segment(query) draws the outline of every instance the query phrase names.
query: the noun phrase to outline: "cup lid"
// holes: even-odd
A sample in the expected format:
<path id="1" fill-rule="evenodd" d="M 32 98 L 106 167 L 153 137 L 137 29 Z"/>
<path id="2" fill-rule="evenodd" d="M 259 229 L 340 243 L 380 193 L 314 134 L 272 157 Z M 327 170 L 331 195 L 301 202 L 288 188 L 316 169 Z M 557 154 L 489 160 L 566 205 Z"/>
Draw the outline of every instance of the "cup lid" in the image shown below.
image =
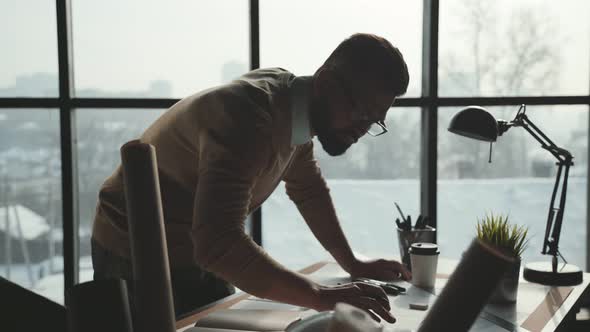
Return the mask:
<path id="1" fill-rule="evenodd" d="M 419 242 L 417 243 L 413 243 L 410 248 L 409 251 L 411 253 L 421 255 L 435 255 L 439 253 L 438 249 L 438 245 L 434 243 L 423 242 Z"/>

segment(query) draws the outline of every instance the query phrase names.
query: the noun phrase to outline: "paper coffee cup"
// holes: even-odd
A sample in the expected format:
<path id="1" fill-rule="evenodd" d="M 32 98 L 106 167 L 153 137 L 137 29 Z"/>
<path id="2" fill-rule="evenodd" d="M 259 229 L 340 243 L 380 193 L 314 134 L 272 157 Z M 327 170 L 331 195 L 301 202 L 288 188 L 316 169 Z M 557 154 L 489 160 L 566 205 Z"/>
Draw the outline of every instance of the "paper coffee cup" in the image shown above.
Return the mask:
<path id="1" fill-rule="evenodd" d="M 435 284 L 437 267 L 439 252 L 437 244 L 422 242 L 412 244 L 409 250 L 412 268 L 412 284 L 418 287 L 427 288 L 433 288 Z"/>

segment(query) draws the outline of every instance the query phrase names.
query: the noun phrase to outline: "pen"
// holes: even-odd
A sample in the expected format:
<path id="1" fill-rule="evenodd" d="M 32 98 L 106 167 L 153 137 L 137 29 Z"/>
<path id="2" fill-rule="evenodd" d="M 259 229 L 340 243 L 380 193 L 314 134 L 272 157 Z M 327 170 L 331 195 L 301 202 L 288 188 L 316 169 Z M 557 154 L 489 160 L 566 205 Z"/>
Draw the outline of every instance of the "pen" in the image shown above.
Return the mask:
<path id="1" fill-rule="evenodd" d="M 403 224 L 400 222 L 399 218 L 395 218 L 397 219 L 395 221 L 398 227 L 399 228 L 403 230 L 405 228 Z"/>
<path id="2" fill-rule="evenodd" d="M 391 287 L 391 285 L 385 284 L 383 285 L 378 286 L 381 287 L 385 293 L 389 295 L 396 296 L 401 294 L 401 291 L 394 287 Z"/>
<path id="3" fill-rule="evenodd" d="M 395 284 L 378 280 L 362 277 L 360 277 L 353 280 L 358 281 L 359 281 L 371 283 L 379 286 L 383 286 L 392 288 L 400 292 L 404 293 L 406 292 L 406 288 L 399 286 Z"/>
<path id="4" fill-rule="evenodd" d="M 416 224 L 415 228 L 425 229 L 428 224 L 428 218 L 429 217 L 420 215 L 419 219 Z"/>
<path id="5" fill-rule="evenodd" d="M 387 283 L 387 286 L 391 287 L 399 291 L 400 292 L 406 292 L 406 288 L 390 283 Z"/>
<path id="6" fill-rule="evenodd" d="M 395 205 L 402 218 L 403 221 L 406 222 L 406 218 L 403 213 L 401 209 L 397 203 L 398 202 L 394 202 Z"/>
<path id="7" fill-rule="evenodd" d="M 416 229 L 420 229 L 424 228 L 424 223 L 423 225 L 424 217 L 421 215 L 420 215 L 417 220 L 415 226 Z"/>

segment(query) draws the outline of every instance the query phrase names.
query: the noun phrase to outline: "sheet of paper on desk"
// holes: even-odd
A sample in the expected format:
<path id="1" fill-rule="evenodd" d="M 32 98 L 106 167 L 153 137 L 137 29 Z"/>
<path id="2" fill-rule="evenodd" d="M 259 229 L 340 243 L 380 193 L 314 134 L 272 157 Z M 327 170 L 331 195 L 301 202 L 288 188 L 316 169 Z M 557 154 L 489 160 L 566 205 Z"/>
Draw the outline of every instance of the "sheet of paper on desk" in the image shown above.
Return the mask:
<path id="1" fill-rule="evenodd" d="M 235 304 L 230 307 L 232 309 L 244 309 L 267 310 L 294 311 L 300 311 L 298 312 L 309 310 L 308 308 L 301 307 L 289 304 L 277 302 L 252 296 L 247 299 L 239 302 Z"/>
<path id="2" fill-rule="evenodd" d="M 218 328 L 233 330 L 260 331 L 283 331 L 291 324 L 302 318 L 302 313 L 297 311 L 266 310 L 244 309 L 223 309 L 214 312 L 199 320 L 195 326 L 197 327 Z"/>
<path id="3" fill-rule="evenodd" d="M 418 325 L 422 322 L 428 311 L 410 309 L 410 303 L 424 303 L 429 305 L 429 307 L 433 304 L 436 299 L 435 295 L 422 289 L 413 286 L 409 283 L 399 281 L 398 285 L 405 287 L 407 291 L 405 295 L 388 296 L 391 307 L 390 311 L 397 321 L 393 324 L 383 323 L 386 327 L 385 331 L 401 331 L 405 330 L 410 331 L 415 330 Z"/>

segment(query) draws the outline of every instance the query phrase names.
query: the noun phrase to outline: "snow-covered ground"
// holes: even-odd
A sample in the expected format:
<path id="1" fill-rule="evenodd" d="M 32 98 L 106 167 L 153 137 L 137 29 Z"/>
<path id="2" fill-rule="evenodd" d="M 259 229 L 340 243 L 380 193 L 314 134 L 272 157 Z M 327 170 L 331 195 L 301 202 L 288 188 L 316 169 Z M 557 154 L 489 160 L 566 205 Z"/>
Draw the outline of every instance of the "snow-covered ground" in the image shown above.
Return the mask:
<path id="1" fill-rule="evenodd" d="M 524 262 L 549 259 L 540 253 L 554 179 L 523 179 L 461 180 L 438 181 L 438 240 L 443 257 L 458 258 L 474 236 L 476 220 L 489 212 L 509 214 L 511 222 L 529 226 L 531 237 L 530 244 L 524 255 Z M 399 216 L 393 203 L 398 202 L 405 214 L 411 215 L 414 221 L 418 215 L 420 198 L 419 180 L 328 180 L 333 199 L 344 230 L 354 250 L 366 256 L 398 256 L 399 252 L 394 220 Z M 263 244 L 270 254 L 286 266 L 295 269 L 329 257 L 308 229 L 295 207 L 287 197 L 282 184 L 263 206 Z M 560 245 L 561 252 L 569 262 L 585 268 L 586 250 L 586 178 L 570 178 L 566 208 Z M 63 274 L 54 272 L 37 280 L 32 288 L 37 292 L 57 302 L 63 303 Z M 11 268 L 11 279 L 26 287 L 31 287 L 26 268 L 20 264 Z M 90 257 L 81 257 L 80 281 L 92 279 Z M 56 270 L 61 270 L 61 257 L 56 257 L 54 264 Z M 38 275 L 42 268 L 47 269 L 47 262 L 34 267 Z M 0 275 L 5 275 L 5 268 L 0 264 Z"/>
<path id="2" fill-rule="evenodd" d="M 64 303 L 64 295 L 63 288 L 64 284 L 63 273 L 63 256 L 54 256 L 52 263 L 48 260 L 38 264 L 34 264 L 30 267 L 33 272 L 33 283 L 29 277 L 28 270 L 25 264 L 15 264 L 11 265 L 9 280 L 15 282 L 24 287 L 31 289 L 35 292 L 42 295 L 55 302 L 62 304 Z M 85 256 L 80 258 L 80 270 L 79 275 L 80 281 L 92 280 L 93 271 L 90 256 Z M 4 265 L 0 265 L 0 276 L 6 277 L 6 270 Z"/>
<path id="3" fill-rule="evenodd" d="M 458 258 L 474 236 L 477 219 L 490 212 L 509 214 L 510 222 L 529 226 L 530 244 L 523 257 L 525 263 L 534 260 L 547 260 L 548 256 L 540 255 L 554 179 L 527 178 L 523 179 L 461 180 L 440 180 L 438 184 L 438 241 L 443 257 Z M 405 214 L 410 214 L 415 221 L 419 213 L 420 191 L 418 180 L 365 181 L 353 180 L 328 180 L 336 209 L 345 232 L 354 250 L 369 256 L 385 256 L 400 255 L 394 221 L 399 215 L 393 203 L 397 201 Z M 263 244 L 273 257 L 289 267 L 300 268 L 328 256 L 310 232 L 295 207 L 289 200 L 281 186 L 263 206 Z M 568 261 L 584 268 L 586 256 L 586 178 L 570 178 L 566 206 L 559 249 Z"/>

